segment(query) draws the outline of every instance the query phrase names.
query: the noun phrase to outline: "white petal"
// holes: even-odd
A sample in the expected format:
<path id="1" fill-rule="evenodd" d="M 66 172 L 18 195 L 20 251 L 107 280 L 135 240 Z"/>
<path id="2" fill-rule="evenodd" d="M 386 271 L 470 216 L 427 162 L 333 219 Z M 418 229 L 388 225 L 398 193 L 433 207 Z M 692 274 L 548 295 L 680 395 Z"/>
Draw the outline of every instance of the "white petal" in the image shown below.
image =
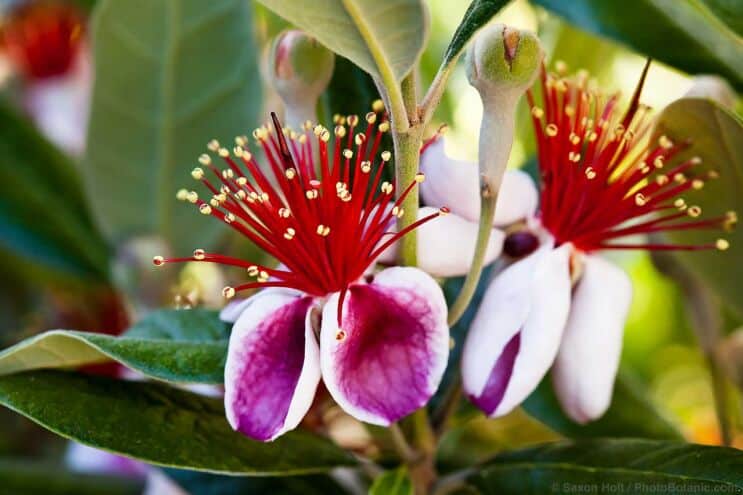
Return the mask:
<path id="1" fill-rule="evenodd" d="M 420 168 L 427 178 L 420 186 L 421 195 L 426 205 L 436 207 L 447 206 L 452 213 L 472 222 L 478 222 L 480 215 L 480 191 L 478 165 L 474 162 L 450 159 L 444 152 L 444 139 L 439 139 L 428 147 L 421 157 Z M 538 199 L 538 193 L 533 181 L 526 173 L 518 170 L 510 170 L 505 173 L 497 202 L 494 226 L 504 226 L 533 215 L 536 210 Z"/>
<path id="2" fill-rule="evenodd" d="M 324 384 L 335 400 L 346 412 L 362 421 L 385 426 L 422 407 L 430 398 L 438 387 L 447 363 L 449 348 L 449 329 L 446 321 L 447 309 L 442 290 L 431 277 L 419 269 L 407 267 L 395 267 L 380 272 L 371 284 L 357 284 L 349 288 L 343 304 L 342 331 L 338 325 L 339 294 L 332 295 L 324 306 L 321 330 L 321 363 Z"/>
<path id="3" fill-rule="evenodd" d="M 256 299 L 241 315 L 233 327 L 225 368 L 225 406 L 227 418 L 233 428 L 257 440 L 269 441 L 296 427 L 311 405 L 320 379 L 319 349 L 311 324 L 312 299 L 266 288 L 263 296 Z"/>
<path id="4" fill-rule="evenodd" d="M 189 494 L 176 483 L 159 470 L 155 468 L 151 468 L 148 473 L 144 490 L 142 495 L 187 495 Z"/>
<path id="5" fill-rule="evenodd" d="M 287 295 L 298 296 L 302 294 L 294 289 L 284 288 L 270 288 L 270 290 L 262 290 L 247 298 L 237 299 L 232 300 L 225 305 L 220 312 L 219 316 L 220 320 L 229 323 L 235 323 L 243 312 L 261 297 L 272 294 L 283 293 Z M 283 269 L 281 265 L 277 269 Z"/>
<path id="6" fill-rule="evenodd" d="M 92 447 L 76 442 L 69 442 L 64 459 L 65 465 L 71 470 L 77 472 L 95 474 L 107 474 L 123 476 L 136 479 L 144 477 L 148 469 L 147 465 L 141 462 Z"/>
<path id="7" fill-rule="evenodd" d="M 585 256 L 584 270 L 581 278 L 575 289 L 569 317 L 561 346 L 552 373 L 555 391 L 565 412 L 575 421 L 582 423 L 598 418 L 607 410 L 611 401 L 613 386 L 620 358 L 624 325 L 630 306 L 632 295 L 631 281 L 624 271 L 598 256 Z"/>
<path id="8" fill-rule="evenodd" d="M 418 267 L 430 274 L 439 277 L 461 276 L 467 273 L 472 263 L 477 237 L 478 225 L 454 214 L 449 214 L 433 219 L 416 229 L 418 237 L 418 247 L 417 251 Z M 497 258 L 501 252 L 505 235 L 501 230 L 493 229 L 487 247 L 485 259 L 485 264 L 489 264 Z M 383 263 L 390 264 L 395 262 L 399 246 L 397 242 L 384 251 L 377 260 Z M 422 207 L 417 214 L 419 219 L 437 212 L 438 208 Z"/>
<path id="9" fill-rule="evenodd" d="M 550 242 L 526 258 L 515 263 L 502 272 L 488 288 L 468 334 L 463 351 L 462 362 L 463 388 L 472 401 L 492 417 L 504 415 L 520 404 L 537 386 L 551 365 L 557 353 L 570 306 L 569 256 L 572 246 L 564 245 L 554 250 Z M 504 380 L 498 390 L 490 388 L 492 375 L 499 372 Z M 499 359 L 505 352 L 510 355 L 505 364 L 507 369 L 498 371 L 504 364 Z"/>

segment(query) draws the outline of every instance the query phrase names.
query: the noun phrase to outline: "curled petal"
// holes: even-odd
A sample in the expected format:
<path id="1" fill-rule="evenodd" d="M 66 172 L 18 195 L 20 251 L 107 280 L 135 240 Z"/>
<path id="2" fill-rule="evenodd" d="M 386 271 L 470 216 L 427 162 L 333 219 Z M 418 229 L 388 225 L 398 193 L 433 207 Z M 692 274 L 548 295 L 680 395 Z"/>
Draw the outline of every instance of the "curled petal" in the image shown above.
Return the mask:
<path id="1" fill-rule="evenodd" d="M 585 256 L 584 270 L 581 278 L 575 289 L 570 313 L 559 352 L 552 373 L 553 382 L 557 396 L 565 412 L 574 420 L 581 423 L 596 419 L 606 411 L 611 401 L 613 386 L 619 363 L 624 325 L 631 304 L 632 288 L 630 279 L 622 270 L 605 260 L 595 256 Z"/>
<path id="2" fill-rule="evenodd" d="M 233 428 L 257 440 L 270 441 L 297 426 L 311 405 L 320 377 L 319 348 L 311 326 L 310 315 L 313 305 L 313 298 L 267 289 L 261 297 L 256 299 L 239 317 L 232 330 L 225 369 L 225 406 L 227 418 Z"/>
<path id="3" fill-rule="evenodd" d="M 463 388 L 474 404 L 491 417 L 504 415 L 520 404 L 537 386 L 551 365 L 557 353 L 570 306 L 569 244 L 554 249 L 548 244 L 531 255 L 511 265 L 499 275 L 487 290 L 469 332 L 463 349 L 462 362 Z"/>
<path id="4" fill-rule="evenodd" d="M 418 239 L 417 249 L 418 267 L 428 273 L 438 277 L 460 276 L 467 273 L 472 263 L 478 231 L 478 225 L 454 214 L 450 214 L 435 219 L 418 227 L 417 231 Z M 505 235 L 501 230 L 493 229 L 487 247 L 485 258 L 485 264 L 489 264 L 497 258 L 501 252 Z M 397 253 L 398 243 L 395 243 L 380 256 L 379 261 L 383 263 L 394 263 Z M 437 208 L 421 207 L 418 213 L 419 219 L 437 212 Z"/>
<path id="5" fill-rule="evenodd" d="M 452 212 L 471 222 L 478 222 L 480 214 L 480 192 L 478 164 L 471 162 L 451 159 L 444 153 L 444 139 L 439 139 L 427 148 L 421 157 L 420 168 L 426 175 L 426 179 L 420 186 L 421 196 L 426 204 L 432 206 L 447 206 Z M 538 199 L 538 193 L 533 181 L 526 173 L 518 170 L 509 170 L 504 175 L 497 203 L 493 226 L 504 226 L 533 215 L 536 210 Z"/>
<path id="6" fill-rule="evenodd" d="M 282 293 L 287 295 L 300 296 L 300 292 L 292 289 L 284 288 L 273 288 L 269 291 L 260 291 L 253 295 L 247 298 L 237 299 L 232 300 L 225 305 L 220 312 L 219 316 L 220 320 L 229 323 L 235 323 L 243 312 L 255 302 L 266 295 L 274 295 L 278 293 Z M 282 264 L 277 269 L 283 269 Z"/>
<path id="7" fill-rule="evenodd" d="M 404 267 L 395 267 L 380 272 L 372 283 L 350 286 L 343 303 L 342 328 L 338 326 L 339 293 L 332 295 L 324 306 L 321 330 L 321 364 L 324 383 L 335 400 L 346 412 L 363 421 L 384 426 L 402 418 L 425 404 L 438 387 L 446 365 L 449 351 L 449 330 L 446 322 L 447 312 L 445 300 L 440 287 L 431 277 L 419 269 Z"/>

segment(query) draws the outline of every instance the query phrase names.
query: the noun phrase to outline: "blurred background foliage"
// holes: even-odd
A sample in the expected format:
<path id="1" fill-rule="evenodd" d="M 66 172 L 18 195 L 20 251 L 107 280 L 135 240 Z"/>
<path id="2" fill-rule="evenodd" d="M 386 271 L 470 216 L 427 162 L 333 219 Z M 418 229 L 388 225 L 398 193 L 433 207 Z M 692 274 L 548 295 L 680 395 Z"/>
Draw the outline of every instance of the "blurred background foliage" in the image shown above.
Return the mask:
<path id="1" fill-rule="evenodd" d="M 200 217 L 175 199 L 175 191 L 189 184 L 189 172 L 207 139 L 249 133 L 270 110 L 280 109 L 280 100 L 265 83 L 267 47 L 274 36 L 289 25 L 266 9 L 246 0 L 226 0 L 212 3 L 186 2 L 190 9 L 177 25 L 170 21 L 166 2 L 155 0 L 146 5 L 128 0 L 105 0 L 106 12 L 93 0 L 72 1 L 86 16 L 92 11 L 97 27 L 84 29 L 95 49 L 97 67 L 89 142 L 83 157 L 64 153 L 41 136 L 23 110 L 23 83 L 6 59 L 0 59 L 0 274 L 0 342 L 5 346 L 49 328 L 67 328 L 117 334 L 149 309 L 160 306 L 220 306 L 219 287 L 237 275 L 204 265 L 152 276 L 150 261 L 154 253 L 184 254 L 201 244 L 221 244 L 228 253 L 254 258 L 261 254 L 225 229 L 202 228 Z M 562 59 L 572 70 L 587 69 L 601 86 L 629 98 L 648 55 L 654 58 L 643 93 L 643 102 L 659 110 L 690 90 L 694 73 L 720 72 L 739 90 L 743 82 L 742 4 L 715 0 L 701 2 L 718 17 L 704 25 L 677 2 L 678 12 L 664 12 L 651 0 L 617 2 L 514 0 L 495 17 L 498 21 L 537 31 L 545 46 L 549 66 Z M 624 340 L 623 373 L 644 387 L 663 416 L 691 442 L 721 444 L 707 362 L 689 319 L 689 304 L 680 285 L 659 271 L 646 253 L 613 256 L 630 272 L 636 290 Z M 502 450 L 556 438 L 561 434 L 521 410 L 498 422 L 481 418 L 455 429 L 446 437 L 440 455 L 441 464 L 451 469 Z M 468 84 L 463 70 L 456 70 L 429 132 L 448 123 L 447 150 L 453 157 L 475 160 L 482 107 L 476 91 Z M 336 113 L 363 113 L 377 96 L 372 78 L 340 57 L 329 90 L 320 102 L 319 115 L 326 120 Z M 64 443 L 4 409 L 0 411 L 0 454 L 59 460 Z M 450 39 L 469 3 L 428 0 L 432 20 L 430 42 L 419 66 L 424 89 L 434 77 Z M 519 168 L 534 158 L 534 144 L 526 105 L 522 105 L 510 165 Z M 732 332 L 741 324 L 734 312 L 726 312 L 722 327 L 729 336 L 723 354 L 733 377 L 740 372 L 743 340 Z M 743 448 L 743 416 L 733 380 L 726 380 L 728 414 L 737 433 L 732 444 Z M 0 0 L 0 22 L 22 1 Z M 743 263 L 741 248 L 734 245 L 732 262 Z M 163 38 L 163 28 L 177 34 L 177 40 Z M 728 48 L 718 50 L 721 39 L 732 40 Z M 169 80 L 171 89 L 153 85 Z"/>

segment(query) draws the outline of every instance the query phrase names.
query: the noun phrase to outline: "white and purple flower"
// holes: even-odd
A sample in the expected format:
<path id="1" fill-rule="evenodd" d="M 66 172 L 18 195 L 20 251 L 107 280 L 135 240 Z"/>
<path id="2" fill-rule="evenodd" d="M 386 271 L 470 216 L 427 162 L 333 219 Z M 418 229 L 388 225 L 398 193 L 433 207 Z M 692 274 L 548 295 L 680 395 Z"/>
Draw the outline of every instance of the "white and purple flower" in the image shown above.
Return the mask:
<path id="1" fill-rule="evenodd" d="M 509 222 L 523 218 L 506 236 L 503 250 L 513 261 L 488 287 L 464 345 L 462 360 L 463 389 L 470 400 L 492 418 L 507 414 L 527 398 L 551 367 L 556 395 L 567 414 L 580 424 L 601 417 L 608 407 L 619 362 L 624 324 L 630 306 L 632 289 L 628 275 L 596 254 L 599 250 L 615 249 L 726 249 L 729 243 L 723 238 L 705 245 L 687 246 L 638 241 L 619 243 L 615 239 L 672 230 L 728 227 L 736 221 L 735 213 L 700 221 L 701 208 L 687 205 L 680 195 L 703 186 L 705 180 L 716 176 L 715 171 L 699 172 L 699 158 L 673 161 L 688 144 L 674 144 L 664 136 L 656 143 L 648 142 L 651 130 L 646 108 L 638 104 L 641 83 L 627 112 L 619 112 L 617 94 L 607 98 L 587 87 L 585 74 L 571 79 L 541 72 L 542 107 L 538 107 L 531 91 L 528 95 L 536 131 L 542 187 L 538 193 L 530 180 L 509 183 L 508 174 L 501 189 L 496 216 L 507 214 Z M 425 167 L 429 179 L 422 192 L 425 199 L 446 200 L 456 214 L 458 206 L 472 202 L 466 215 L 473 223 L 477 218 L 477 177 L 475 164 L 457 163 L 438 152 Z"/>
<path id="2" fill-rule="evenodd" d="M 378 153 L 382 133 L 389 131 L 389 122 L 374 111 L 366 115 L 366 129 L 358 129 L 359 117 L 351 116 L 331 130 L 307 124 L 300 133 L 281 128 L 274 115 L 275 133 L 261 127 L 253 134 L 267 158 L 272 177 L 266 176 L 247 148 L 247 138 L 239 137 L 232 153 L 213 141 L 208 147 L 225 161 L 227 168 L 217 169 L 209 155 L 203 155 L 192 175 L 211 191 L 211 198 L 202 201 L 195 191 L 179 190 L 178 197 L 196 204 L 203 214 L 214 216 L 253 241 L 282 264 L 277 269 L 196 249 L 191 258 L 154 259 L 156 265 L 177 261 L 205 261 L 243 268 L 257 281 L 224 290 L 226 298 L 247 289 L 263 289 L 248 300 L 232 302 L 222 313 L 223 319 L 234 322 L 225 369 L 225 404 L 227 417 L 232 427 L 257 440 L 270 441 L 298 425 L 310 407 L 321 378 L 335 401 L 347 412 L 362 421 L 387 426 L 423 406 L 437 389 L 445 368 L 449 350 L 447 311 L 442 291 L 434 279 L 418 268 L 392 267 L 372 276 L 367 274 L 379 255 L 406 233 L 446 213 L 446 208 L 433 212 L 398 233 L 389 232 L 406 195 L 425 178 L 420 173 L 390 206 L 395 186 L 382 180 L 383 169 L 391 156 L 389 152 Z M 206 176 L 212 172 L 218 182 L 213 184 Z"/>

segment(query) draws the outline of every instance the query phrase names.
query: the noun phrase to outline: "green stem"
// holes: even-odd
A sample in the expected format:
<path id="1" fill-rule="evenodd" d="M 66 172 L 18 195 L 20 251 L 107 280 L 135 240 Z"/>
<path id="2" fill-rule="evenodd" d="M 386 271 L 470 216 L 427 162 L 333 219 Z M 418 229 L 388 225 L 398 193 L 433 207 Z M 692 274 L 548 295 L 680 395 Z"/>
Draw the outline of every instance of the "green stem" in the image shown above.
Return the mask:
<path id="1" fill-rule="evenodd" d="M 417 460 L 418 456 L 405 437 L 398 423 L 393 423 L 389 428 L 390 435 L 392 443 L 401 460 L 407 464 L 411 464 Z"/>
<path id="2" fill-rule="evenodd" d="M 462 316 L 466 310 L 471 300 L 474 295 L 482 273 L 483 268 L 488 245 L 492 231 L 492 226 L 497 198 L 497 194 L 484 193 L 490 189 L 484 188 L 481 198 L 481 212 L 478 233 L 475 250 L 471 267 L 466 277 L 462 288 L 455 301 L 450 308 L 448 322 L 450 327 L 454 325 Z"/>

